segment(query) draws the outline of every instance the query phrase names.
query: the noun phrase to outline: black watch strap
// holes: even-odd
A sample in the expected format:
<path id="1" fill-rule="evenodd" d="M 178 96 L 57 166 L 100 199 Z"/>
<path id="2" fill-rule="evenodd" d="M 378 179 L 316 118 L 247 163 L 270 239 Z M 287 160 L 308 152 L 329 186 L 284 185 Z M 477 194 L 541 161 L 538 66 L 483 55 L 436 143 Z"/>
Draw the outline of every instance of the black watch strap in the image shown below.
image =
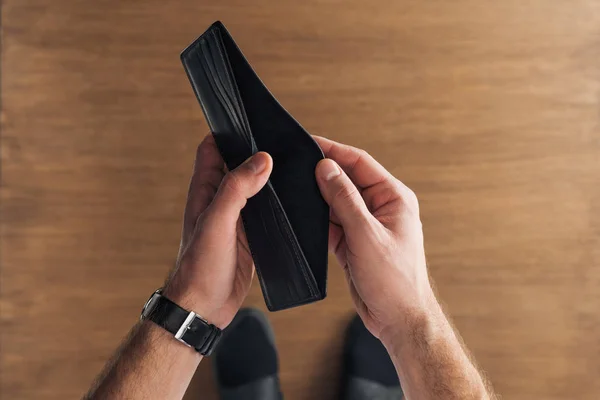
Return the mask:
<path id="1" fill-rule="evenodd" d="M 155 323 L 174 335 L 176 339 L 193 348 L 201 354 L 206 356 L 210 355 L 217 344 L 222 333 L 221 329 L 209 323 L 193 312 L 184 309 L 161 294 L 160 290 L 157 290 L 150 298 L 143 309 L 141 318 L 149 320 Z"/>

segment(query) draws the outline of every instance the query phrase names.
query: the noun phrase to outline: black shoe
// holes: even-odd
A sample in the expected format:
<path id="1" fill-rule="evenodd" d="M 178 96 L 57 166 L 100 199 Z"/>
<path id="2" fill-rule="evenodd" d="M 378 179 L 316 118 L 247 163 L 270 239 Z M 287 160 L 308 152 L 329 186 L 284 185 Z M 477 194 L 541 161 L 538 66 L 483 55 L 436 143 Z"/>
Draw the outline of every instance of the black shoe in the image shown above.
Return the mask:
<path id="1" fill-rule="evenodd" d="M 230 325 L 224 330 L 222 338 L 213 356 L 213 363 L 221 400 L 255 399 L 268 400 L 282 400 L 278 376 L 278 359 L 272 330 L 264 314 L 258 310 L 248 308 L 240 310 Z"/>
<path id="2" fill-rule="evenodd" d="M 360 318 L 356 316 L 351 322 L 347 331 L 344 352 L 344 367 L 342 399 L 347 400 L 370 400 L 377 399 L 394 400 L 403 398 L 403 394 L 395 368 L 383 344 L 368 331 Z"/>

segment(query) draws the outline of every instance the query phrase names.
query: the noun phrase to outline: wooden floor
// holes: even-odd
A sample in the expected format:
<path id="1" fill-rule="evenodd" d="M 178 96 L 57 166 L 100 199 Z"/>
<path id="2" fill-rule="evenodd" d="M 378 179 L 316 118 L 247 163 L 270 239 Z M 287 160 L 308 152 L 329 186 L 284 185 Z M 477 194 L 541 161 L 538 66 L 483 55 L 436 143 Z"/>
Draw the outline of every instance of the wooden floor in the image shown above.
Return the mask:
<path id="1" fill-rule="evenodd" d="M 599 399 L 600 391 L 600 3 L 593 0 L 417 1 L 393 0 L 217 1 L 4 0 L 2 15 L 2 106 L 1 399 L 66 399 L 80 396 L 140 313 L 141 306 L 172 266 L 178 247 L 182 210 L 195 147 L 208 130 L 178 58 L 179 52 L 217 18 L 223 20 L 272 92 L 310 132 L 365 148 L 419 194 L 429 265 L 441 296 L 462 335 L 500 394 L 507 399 Z M 282 384 L 288 399 L 334 399 L 337 386 L 342 333 L 353 311 L 340 268 L 331 259 L 328 298 L 324 302 L 270 315 L 280 348 Z M 209 362 L 204 362 L 187 397 L 213 399 Z M 247 304 L 266 309 L 256 283 Z"/>

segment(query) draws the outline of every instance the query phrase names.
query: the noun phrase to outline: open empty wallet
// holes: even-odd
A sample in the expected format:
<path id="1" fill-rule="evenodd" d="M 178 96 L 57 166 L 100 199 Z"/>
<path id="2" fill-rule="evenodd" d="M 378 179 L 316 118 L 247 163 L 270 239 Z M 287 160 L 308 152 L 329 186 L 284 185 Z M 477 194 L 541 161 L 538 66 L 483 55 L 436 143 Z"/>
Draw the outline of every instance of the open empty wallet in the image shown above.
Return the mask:
<path id="1" fill-rule="evenodd" d="M 181 59 L 220 152 L 229 170 L 235 168 L 256 152 L 265 151 L 273 157 L 273 171 L 267 184 L 260 192 L 249 200 L 242 212 L 243 223 L 267 307 L 271 312 L 320 300 L 326 297 L 329 209 L 319 191 L 315 176 L 315 166 L 324 156 L 318 144 L 279 103 L 260 80 L 222 23 L 216 22 L 181 53 Z"/>

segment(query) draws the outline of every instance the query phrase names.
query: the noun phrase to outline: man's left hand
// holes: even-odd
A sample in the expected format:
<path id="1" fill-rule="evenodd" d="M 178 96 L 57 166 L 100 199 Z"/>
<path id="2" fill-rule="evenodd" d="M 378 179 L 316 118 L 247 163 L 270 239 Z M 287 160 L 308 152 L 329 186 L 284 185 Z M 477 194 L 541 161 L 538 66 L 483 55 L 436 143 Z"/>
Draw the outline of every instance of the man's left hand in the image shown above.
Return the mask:
<path id="1" fill-rule="evenodd" d="M 182 238 L 176 267 L 164 290 L 164 295 L 185 308 L 198 314 L 209 322 L 222 329 L 229 324 L 241 306 L 248 293 L 254 273 L 254 265 L 240 217 L 240 213 L 248 198 L 254 196 L 266 183 L 271 173 L 273 164 L 271 157 L 267 153 L 261 152 L 255 154 L 233 171 L 226 172 L 223 160 L 212 135 L 208 135 L 198 147 L 184 215 Z"/>

